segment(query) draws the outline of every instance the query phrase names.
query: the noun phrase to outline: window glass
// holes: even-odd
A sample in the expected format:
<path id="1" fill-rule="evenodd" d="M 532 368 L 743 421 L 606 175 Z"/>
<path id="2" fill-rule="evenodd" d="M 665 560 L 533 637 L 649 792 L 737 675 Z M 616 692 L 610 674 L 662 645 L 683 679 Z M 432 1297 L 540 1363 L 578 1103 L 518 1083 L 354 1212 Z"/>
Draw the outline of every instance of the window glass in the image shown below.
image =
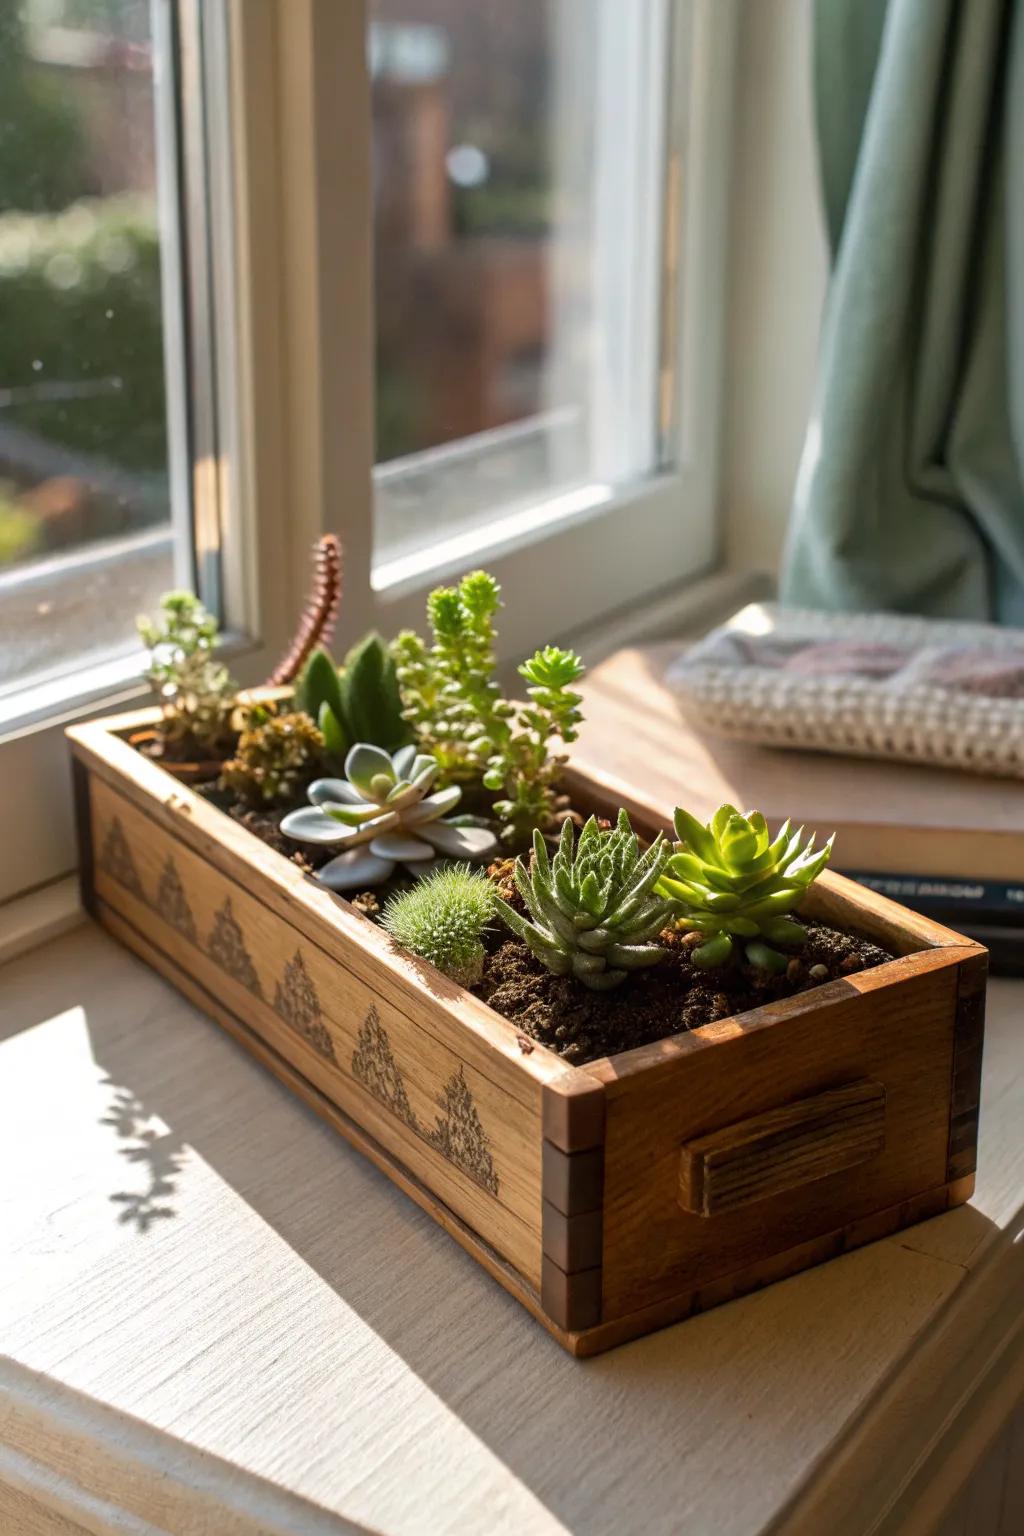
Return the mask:
<path id="1" fill-rule="evenodd" d="M 372 0 L 369 57 L 373 88 L 376 316 L 376 558 L 391 561 L 528 505 L 550 500 L 554 516 L 579 489 L 601 491 L 656 467 L 655 408 L 660 302 L 666 56 L 670 7 L 653 0 Z"/>
<path id="2" fill-rule="evenodd" d="M 132 646 L 133 618 L 173 582 L 173 557 L 169 499 L 152 34 L 148 0 L 0 0 L 0 693 Z"/>

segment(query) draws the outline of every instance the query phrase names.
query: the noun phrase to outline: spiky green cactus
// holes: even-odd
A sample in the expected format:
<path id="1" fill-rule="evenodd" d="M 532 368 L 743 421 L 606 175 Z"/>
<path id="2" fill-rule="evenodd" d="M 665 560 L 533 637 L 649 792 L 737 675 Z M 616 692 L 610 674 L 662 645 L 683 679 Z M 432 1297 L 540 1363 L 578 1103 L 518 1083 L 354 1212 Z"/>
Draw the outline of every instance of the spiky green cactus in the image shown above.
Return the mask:
<path id="1" fill-rule="evenodd" d="M 388 901 L 381 918 L 381 925 L 398 943 L 431 963 L 462 986 L 472 986 L 481 979 L 485 954 L 482 935 L 494 915 L 495 892 L 491 881 L 481 871 L 473 871 L 467 863 L 438 870 L 410 889 Z"/>
<path id="2" fill-rule="evenodd" d="M 632 970 L 656 964 L 667 956 L 665 948 L 651 941 L 671 920 L 671 904 L 651 894 L 671 849 L 661 834 L 642 855 L 626 811 L 620 810 L 616 829 L 602 830 L 592 816 L 575 841 L 571 822 L 564 822 L 557 851 L 550 861 L 542 834 L 534 833 L 534 855 L 529 868 L 521 858 L 515 863 L 515 881 L 533 921 L 529 921 L 498 897 L 496 909 L 513 933 L 525 942 L 533 954 L 555 975 L 571 975 L 596 991 L 620 985 Z"/>
<path id="3" fill-rule="evenodd" d="M 757 812 L 740 813 L 731 805 L 722 805 L 706 826 L 680 807 L 675 810 L 674 823 L 679 840 L 656 886 L 658 893 L 674 904 L 679 926 L 708 935 L 691 955 L 695 963 L 706 968 L 723 964 L 732 957 L 735 938 L 746 940 L 746 956 L 751 963 L 772 970 L 785 968 L 787 958 L 771 947 L 773 942 L 797 946 L 804 940 L 804 928 L 788 916 L 829 861 L 835 834 L 815 853 L 815 836 L 804 842 L 802 827 L 793 832 L 788 820 L 772 842 L 764 816 Z"/>

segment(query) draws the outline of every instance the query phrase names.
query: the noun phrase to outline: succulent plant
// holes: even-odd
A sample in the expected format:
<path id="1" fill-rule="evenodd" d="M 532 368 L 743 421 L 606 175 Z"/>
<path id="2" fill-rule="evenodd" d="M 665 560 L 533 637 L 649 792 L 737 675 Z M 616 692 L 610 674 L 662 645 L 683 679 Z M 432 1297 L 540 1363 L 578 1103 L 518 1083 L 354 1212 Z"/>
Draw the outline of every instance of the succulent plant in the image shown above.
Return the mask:
<path id="1" fill-rule="evenodd" d="M 336 667 L 328 652 L 321 648 L 312 652 L 296 685 L 295 704 L 315 721 L 324 735 L 328 753 L 340 760 L 354 742 L 367 742 L 391 752 L 410 740 L 411 729 L 403 718 L 394 662 L 380 635 L 369 633 L 349 651 L 341 668 Z"/>
<path id="2" fill-rule="evenodd" d="M 339 671 L 326 649 L 318 648 L 310 655 L 296 684 L 294 696 L 295 708 L 303 712 L 316 724 L 324 736 L 326 749 L 331 756 L 342 761 L 352 741 L 345 727 Z"/>
<path id="3" fill-rule="evenodd" d="M 494 804 L 503 842 L 514 848 L 528 846 L 533 829 L 548 830 L 554 823 L 558 784 L 565 759 L 554 744 L 576 740 L 581 698 L 570 689 L 585 669 L 575 652 L 550 646 L 538 651 L 517 669 L 528 684 L 529 704 L 505 700 L 495 678 L 495 615 L 500 605 L 500 586 L 488 573 L 479 570 L 465 577 L 456 588 L 439 588 L 430 594 L 427 612 L 434 642 L 429 646 L 411 630 L 399 634 L 392 647 L 405 713 L 421 747 L 439 759 L 442 781 L 467 782 L 478 779 L 501 796 Z"/>
<path id="4" fill-rule="evenodd" d="M 472 986 L 481 980 L 485 953 L 482 934 L 494 916 L 495 889 L 487 876 L 464 863 L 437 870 L 407 891 L 398 894 L 387 903 L 381 919 L 382 926 L 398 943 L 431 963 L 462 986 Z"/>
<path id="5" fill-rule="evenodd" d="M 439 769 L 436 760 L 408 745 L 391 754 L 372 744 L 359 743 L 350 748 L 344 763 L 345 778 L 320 778 L 308 788 L 311 804 L 282 818 L 281 832 L 297 841 L 318 844 L 344 843 L 346 849 L 317 872 L 320 881 L 338 891 L 378 885 L 389 878 L 400 863 L 414 874 L 426 873 L 430 862 L 438 856 L 475 859 L 489 858 L 497 846 L 493 834 L 482 826 L 443 819 L 458 803 L 462 791 L 455 785 L 429 794 Z"/>
<path id="6" fill-rule="evenodd" d="M 137 630 L 151 657 L 144 674 L 155 691 L 163 712 L 157 730 L 168 756 L 179 760 L 189 754 L 214 759 L 231 744 L 231 717 L 235 702 L 235 685 L 226 667 L 215 658 L 218 624 L 195 595 L 187 591 L 172 591 L 162 595 L 158 620 L 142 615 L 136 621 Z"/>
<path id="7" fill-rule="evenodd" d="M 532 920 L 528 920 L 497 896 L 495 908 L 513 933 L 524 941 L 538 960 L 556 975 L 572 975 L 593 990 L 606 990 L 623 982 L 631 970 L 660 963 L 668 954 L 664 947 L 651 941 L 671 920 L 672 904 L 652 894 L 671 848 L 662 835 L 642 854 L 625 810 L 620 810 L 615 829 L 601 829 L 592 816 L 575 840 L 571 821 L 564 822 L 556 854 L 550 861 L 543 837 L 535 832 L 533 858 L 529 869 L 522 858 L 516 861 L 515 882 Z"/>
<path id="8" fill-rule="evenodd" d="M 324 767 L 324 737 L 308 716 L 299 712 L 276 715 L 259 706 L 253 713 L 248 726 L 241 734 L 234 757 L 225 764 L 221 773 L 221 783 L 245 804 L 254 808 L 288 807 L 305 794 L 306 786 Z"/>
<path id="9" fill-rule="evenodd" d="M 659 893 L 674 904 L 679 925 L 708 936 L 691 954 L 695 963 L 705 967 L 721 965 L 732 957 L 735 938 L 746 940 L 746 956 L 752 964 L 769 969 L 785 969 L 786 958 L 771 947 L 774 942 L 798 947 L 806 936 L 803 927 L 788 916 L 829 861 L 835 835 L 818 851 L 814 850 L 815 836 L 804 842 L 802 826 L 794 832 L 788 819 L 772 842 L 764 816 L 757 812 L 740 813 L 731 805 L 722 805 L 706 826 L 683 809 L 675 810 L 674 825 L 679 840 L 656 887 Z"/>
<path id="10" fill-rule="evenodd" d="M 429 645 L 411 629 L 399 633 L 391 647 L 406 718 L 421 748 L 437 758 L 443 781 L 468 781 L 481 775 L 489 752 L 488 742 L 497 720 L 514 709 L 503 700 L 495 676 L 495 635 L 494 617 L 500 605 L 500 586 L 487 572 L 475 571 L 464 577 L 457 587 L 439 587 L 430 593 L 427 603 L 427 617 L 432 639 Z"/>
<path id="11" fill-rule="evenodd" d="M 502 841 L 514 847 L 527 843 L 534 829 L 548 830 L 553 824 L 558 786 L 566 755 L 552 750 L 552 742 L 570 743 L 576 739 L 581 697 L 570 689 L 585 670 L 577 653 L 548 645 L 519 666 L 518 672 L 530 685 L 526 690 L 531 703 L 518 706 L 514 718 L 500 722 L 488 743 L 490 751 L 483 780 L 485 787 L 504 792 L 494 804 L 494 813 L 502 824 Z"/>

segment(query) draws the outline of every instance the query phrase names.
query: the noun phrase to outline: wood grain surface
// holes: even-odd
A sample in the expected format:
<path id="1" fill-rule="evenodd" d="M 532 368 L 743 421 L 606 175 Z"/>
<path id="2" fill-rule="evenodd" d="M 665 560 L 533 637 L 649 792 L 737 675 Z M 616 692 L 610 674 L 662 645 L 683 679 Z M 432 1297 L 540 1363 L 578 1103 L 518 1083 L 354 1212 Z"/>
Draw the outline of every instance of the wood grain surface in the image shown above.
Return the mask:
<path id="1" fill-rule="evenodd" d="M 832 994 L 826 1007 L 806 1006 L 810 993 L 789 1001 L 806 1005 L 795 1015 L 787 1008 L 784 1024 L 770 1017 L 746 1028 L 747 1017 L 680 1037 L 678 1050 L 620 1075 L 616 1057 L 603 1064 L 607 1093 L 604 1250 L 604 1316 L 611 1320 L 698 1288 L 854 1222 L 946 1185 L 950 1094 L 960 949 L 915 954 L 823 989 Z M 730 1125 L 866 1077 L 884 1086 L 886 1098 L 886 1144 L 865 1169 L 853 1167 L 718 1214 L 710 1225 L 704 1217 L 682 1209 L 678 1199 L 680 1146 Z M 896 986 L 882 974 L 894 968 L 901 974 Z"/>
<path id="2" fill-rule="evenodd" d="M 885 1087 L 866 1078 L 789 1103 L 684 1143 L 680 1153 L 679 1198 L 685 1211 L 707 1217 L 772 1196 L 859 1165 L 880 1153 L 885 1147 Z"/>

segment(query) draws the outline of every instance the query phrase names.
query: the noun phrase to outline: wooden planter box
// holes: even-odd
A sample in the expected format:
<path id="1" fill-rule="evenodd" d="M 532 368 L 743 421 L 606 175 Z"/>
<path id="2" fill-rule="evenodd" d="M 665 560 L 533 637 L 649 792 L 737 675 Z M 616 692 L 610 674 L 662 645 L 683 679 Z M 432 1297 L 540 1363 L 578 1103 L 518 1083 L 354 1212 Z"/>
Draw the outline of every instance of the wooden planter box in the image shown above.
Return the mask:
<path id="1" fill-rule="evenodd" d="M 867 932 L 901 958 L 783 1002 L 576 1069 L 518 1035 L 512 1025 L 428 966 L 398 951 L 378 928 L 129 746 L 123 737 L 154 719 L 151 711 L 72 729 L 84 901 L 94 917 L 224 1027 L 398 1184 L 576 1355 L 593 1354 L 888 1234 L 968 1199 L 974 1180 L 986 965 L 984 949 L 840 877 L 822 875 L 804 910 Z M 577 802 L 605 812 L 623 801 L 619 792 L 582 777 L 571 786 Z M 626 799 L 639 830 L 666 819 Z"/>

